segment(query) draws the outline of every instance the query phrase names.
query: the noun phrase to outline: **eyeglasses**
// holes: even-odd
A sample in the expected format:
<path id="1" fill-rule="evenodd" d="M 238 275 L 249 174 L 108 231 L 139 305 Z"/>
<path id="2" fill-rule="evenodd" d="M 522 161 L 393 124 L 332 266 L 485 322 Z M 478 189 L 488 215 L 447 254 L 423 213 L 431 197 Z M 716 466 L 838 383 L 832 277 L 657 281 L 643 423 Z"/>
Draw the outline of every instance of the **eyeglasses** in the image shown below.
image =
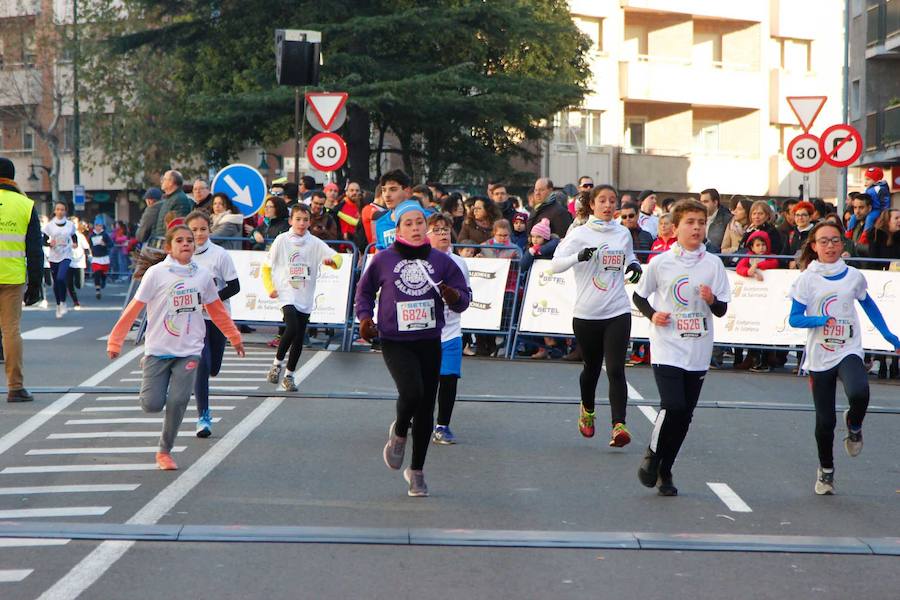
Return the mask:
<path id="1" fill-rule="evenodd" d="M 432 229 L 426 232 L 428 234 L 440 235 L 449 234 L 451 230 L 448 228 L 438 228 L 436 229 Z"/>
<path id="2" fill-rule="evenodd" d="M 833 237 L 829 238 L 819 238 L 813 241 L 818 244 L 824 246 L 834 245 L 838 245 L 842 243 L 842 239 L 839 237 Z"/>
<path id="3" fill-rule="evenodd" d="M 803 212 L 798 212 L 793 214 L 796 217 L 807 217 L 811 216 L 807 213 Z"/>

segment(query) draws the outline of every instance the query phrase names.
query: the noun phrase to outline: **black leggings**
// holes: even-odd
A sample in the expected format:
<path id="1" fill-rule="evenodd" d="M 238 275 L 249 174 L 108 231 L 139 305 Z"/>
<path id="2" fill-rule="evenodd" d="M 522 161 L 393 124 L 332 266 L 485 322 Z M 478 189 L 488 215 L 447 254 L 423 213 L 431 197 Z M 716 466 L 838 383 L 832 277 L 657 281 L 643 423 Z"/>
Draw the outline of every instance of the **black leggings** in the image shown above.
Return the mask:
<path id="1" fill-rule="evenodd" d="M 397 387 L 398 397 L 396 408 L 395 434 L 405 438 L 411 423 L 413 435 L 411 469 L 422 470 L 433 428 L 433 413 L 439 381 L 441 358 L 441 346 L 440 339 L 402 341 L 382 339 L 382 352 L 385 363 Z"/>
<path id="2" fill-rule="evenodd" d="M 194 391 L 198 412 L 201 416 L 209 407 L 209 396 L 210 378 L 218 375 L 222 365 L 226 343 L 226 337 L 210 319 L 205 320 L 206 331 L 204 345 L 196 370 L 195 387 Z"/>
<path id="3" fill-rule="evenodd" d="M 630 312 L 612 318 L 599 320 L 589 320 L 573 318 L 573 330 L 578 344 L 581 348 L 584 367 L 580 377 L 581 403 L 588 412 L 594 411 L 596 389 L 604 361 L 609 383 L 609 396 L 612 424 L 626 423 L 627 389 L 625 374 L 625 357 L 630 336 L 631 316 Z"/>
<path id="4" fill-rule="evenodd" d="M 67 272 L 67 276 L 66 280 L 68 292 L 72 299 L 74 304 L 78 305 L 79 303 L 76 292 L 76 287 L 81 288 L 81 278 L 83 275 L 83 269 L 70 267 Z"/>
<path id="5" fill-rule="evenodd" d="M 836 391 L 837 379 L 841 381 L 850 406 L 848 419 L 854 428 L 861 427 L 866 413 L 869 401 L 869 386 L 866 368 L 861 358 L 855 355 L 848 355 L 839 364 L 826 371 L 810 372 L 810 382 L 816 413 L 815 434 L 820 464 L 822 468 L 833 468 L 833 443 L 836 424 Z"/>
<path id="6" fill-rule="evenodd" d="M 59 262 L 50 262 L 50 267 L 53 283 L 53 289 L 57 305 L 65 304 L 66 300 L 67 280 L 67 273 L 71 263 L 70 259 L 65 259 Z"/>
<path id="7" fill-rule="evenodd" d="M 671 475 L 671 470 L 688 431 L 694 410 L 698 402 L 706 371 L 689 371 L 669 365 L 653 365 L 653 370 L 660 397 L 660 409 L 651 434 L 650 449 L 656 453 L 660 462 L 660 474 Z"/>
<path id="8" fill-rule="evenodd" d="M 95 288 L 98 292 L 106 287 L 107 273 L 103 271 L 99 270 L 93 270 L 93 280 Z"/>
<path id="9" fill-rule="evenodd" d="M 282 361 L 288 354 L 287 370 L 292 372 L 296 370 L 303 347 L 306 329 L 309 320 L 310 314 L 300 312 L 292 305 L 282 307 L 283 318 L 285 325 L 284 332 L 281 337 L 276 352 L 276 360 Z"/>
<path id="10" fill-rule="evenodd" d="M 438 408 L 437 425 L 449 426 L 457 394 L 457 389 L 459 377 L 456 375 L 440 375 L 439 380 L 438 400 L 437 398 Z"/>

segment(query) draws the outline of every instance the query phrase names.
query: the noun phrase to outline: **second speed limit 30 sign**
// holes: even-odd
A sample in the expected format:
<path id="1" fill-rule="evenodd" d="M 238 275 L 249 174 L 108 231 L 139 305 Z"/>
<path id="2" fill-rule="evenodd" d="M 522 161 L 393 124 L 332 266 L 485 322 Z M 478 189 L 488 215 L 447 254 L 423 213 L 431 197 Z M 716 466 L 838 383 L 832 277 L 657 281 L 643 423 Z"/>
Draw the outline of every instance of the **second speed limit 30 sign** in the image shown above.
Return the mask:
<path id="1" fill-rule="evenodd" d="M 795 169 L 800 172 L 805 173 L 814 171 L 820 167 L 824 161 L 824 157 L 820 149 L 818 138 L 811 134 L 801 134 L 791 140 L 787 149 L 788 160 Z"/>
<path id="2" fill-rule="evenodd" d="M 307 156 L 311 165 L 319 171 L 328 172 L 333 171 L 341 167 L 347 159 L 348 152 L 347 147 L 344 141 L 339 135 L 328 132 L 316 134 L 310 141 L 307 148 Z"/>

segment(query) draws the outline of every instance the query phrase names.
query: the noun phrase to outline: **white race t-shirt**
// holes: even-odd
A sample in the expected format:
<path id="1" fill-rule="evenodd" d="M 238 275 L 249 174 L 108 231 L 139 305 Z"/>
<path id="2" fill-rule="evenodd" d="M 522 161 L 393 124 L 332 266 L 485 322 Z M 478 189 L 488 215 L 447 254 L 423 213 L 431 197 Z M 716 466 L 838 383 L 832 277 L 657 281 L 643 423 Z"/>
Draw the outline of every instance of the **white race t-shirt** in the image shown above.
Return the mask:
<path id="1" fill-rule="evenodd" d="M 731 302 L 731 289 L 722 261 L 714 255 L 705 252 L 697 262 L 680 256 L 672 249 L 657 256 L 644 267 L 643 275 L 637 286 L 636 293 L 642 297 L 651 298 L 651 304 L 655 310 L 670 313 L 670 323 L 666 326 L 651 325 L 650 330 L 651 359 L 653 364 L 670 365 L 690 371 L 706 371 L 709 367 L 714 341 L 713 315 L 709 305 L 700 297 L 699 288 L 701 284 L 709 286 L 717 299 L 724 302 Z"/>
<path id="2" fill-rule="evenodd" d="M 631 305 L 624 286 L 624 271 L 630 264 L 638 262 L 634 254 L 631 235 L 627 228 L 613 221 L 606 223 L 592 218 L 584 225 L 571 230 L 558 246 L 551 262 L 551 269 L 558 273 L 574 267 L 577 293 L 573 316 L 580 319 L 595 320 L 612 318 L 630 312 Z M 597 248 L 590 260 L 579 263 L 577 256 L 580 251 L 589 247 Z"/>
<path id="3" fill-rule="evenodd" d="M 86 269 L 87 264 L 86 261 L 86 250 L 91 249 L 84 235 L 77 231 L 76 236 L 78 241 L 76 247 L 72 249 L 72 258 L 71 267 L 78 269 Z"/>
<path id="4" fill-rule="evenodd" d="M 854 354 L 863 359 L 862 331 L 854 302 L 864 300 L 867 294 L 867 282 L 863 275 L 855 268 L 848 266 L 846 275 L 838 280 L 830 280 L 807 269 L 797 278 L 792 286 L 790 295 L 793 299 L 807 307 L 805 312 L 806 316 L 832 316 L 838 321 L 834 327 L 809 328 L 802 369 L 816 372 L 825 371 L 835 366 L 848 355 Z"/>
<path id="5" fill-rule="evenodd" d="M 239 278 L 233 260 L 227 250 L 207 240 L 204 246 L 197 247 L 192 260 L 202 267 L 206 268 L 212 275 L 218 291 L 222 290 L 228 282 Z M 224 304 L 230 315 L 230 301 L 225 299 Z M 206 319 L 211 319 L 204 308 L 202 316 Z"/>
<path id="6" fill-rule="evenodd" d="M 272 272 L 272 282 L 278 293 L 277 301 L 283 306 L 292 305 L 300 312 L 310 314 L 314 308 L 316 279 L 323 260 L 332 257 L 337 253 L 321 240 L 308 232 L 301 237 L 290 231 L 277 235 L 269 251 L 267 262 Z"/>
<path id="7" fill-rule="evenodd" d="M 218 299 L 218 293 L 211 272 L 193 262 L 186 266 L 179 264 L 168 255 L 164 261 L 150 267 L 141 280 L 135 299 L 146 304 L 148 324 L 145 339 L 145 355 L 183 357 L 200 355 L 203 348 L 206 329 L 201 311 L 203 303 L 211 303 Z"/>
<path id="8" fill-rule="evenodd" d="M 441 333 L 441 342 L 443 343 L 458 337 L 462 337 L 461 317 L 461 313 L 453 311 L 444 302 L 444 313 L 445 323 Z M 471 289 L 469 270 L 467 264 L 463 258 L 451 252 L 449 255 L 460 269 L 464 276 L 467 287 Z"/>
<path id="9" fill-rule="evenodd" d="M 42 233 L 48 237 L 54 245 L 49 248 L 48 259 L 50 262 L 57 263 L 67 259 L 72 259 L 72 237 L 77 233 L 74 224 L 66 219 L 61 225 L 55 219 L 51 219 L 42 227 Z"/>

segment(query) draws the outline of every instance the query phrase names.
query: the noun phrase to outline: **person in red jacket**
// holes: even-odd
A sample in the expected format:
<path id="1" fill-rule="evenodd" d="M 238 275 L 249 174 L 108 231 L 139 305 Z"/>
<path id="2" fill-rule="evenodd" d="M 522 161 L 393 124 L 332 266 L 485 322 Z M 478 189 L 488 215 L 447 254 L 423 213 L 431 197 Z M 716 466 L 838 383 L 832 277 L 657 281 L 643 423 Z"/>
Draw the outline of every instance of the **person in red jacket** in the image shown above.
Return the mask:
<path id="1" fill-rule="evenodd" d="M 750 235 L 748 239 L 748 255 L 740 260 L 736 268 L 736 272 L 743 277 L 754 278 L 759 281 L 764 280 L 762 270 L 779 268 L 779 264 L 778 260 L 774 258 L 754 258 L 753 255 L 772 255 L 770 238 L 766 232 L 762 230 L 758 230 Z"/>
<path id="2" fill-rule="evenodd" d="M 660 253 L 667 251 L 675 243 L 677 239 L 671 215 L 667 213 L 659 216 L 658 229 L 658 234 L 651 247 L 652 254 L 649 255 L 648 261 Z"/>

